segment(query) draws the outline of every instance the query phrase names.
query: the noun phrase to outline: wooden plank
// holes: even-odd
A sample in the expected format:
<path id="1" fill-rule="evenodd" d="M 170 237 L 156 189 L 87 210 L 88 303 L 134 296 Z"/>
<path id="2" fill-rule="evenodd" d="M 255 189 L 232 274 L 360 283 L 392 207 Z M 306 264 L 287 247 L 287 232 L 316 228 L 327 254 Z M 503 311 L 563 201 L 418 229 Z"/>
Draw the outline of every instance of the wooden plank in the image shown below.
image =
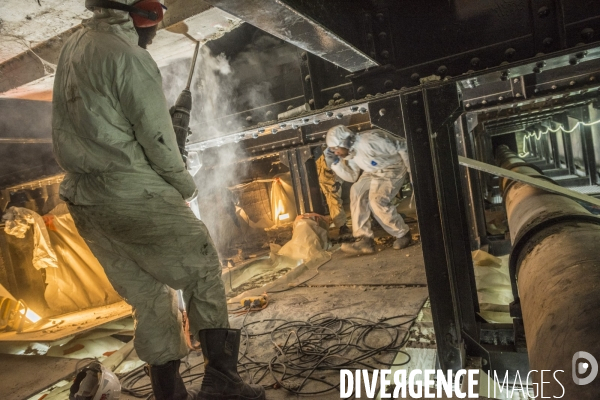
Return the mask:
<path id="1" fill-rule="evenodd" d="M 2 385 L 2 398 L 9 400 L 19 400 L 26 399 L 43 390 L 51 386 L 55 383 L 63 379 L 69 378 L 74 375 L 76 366 L 80 360 L 74 359 L 60 358 L 44 356 L 34 356 L 10 355 L 0 354 L 0 374 Z M 79 364 L 83 367 L 88 360 Z"/>
<path id="2" fill-rule="evenodd" d="M 471 159 L 464 157 L 458 156 L 460 165 L 477 170 L 524 183 L 556 194 L 563 195 L 572 199 L 582 201 L 596 206 L 600 206 L 600 199 L 577 192 L 549 182 L 545 180 L 533 178 L 529 176 L 505 169 L 496 166 Z"/>

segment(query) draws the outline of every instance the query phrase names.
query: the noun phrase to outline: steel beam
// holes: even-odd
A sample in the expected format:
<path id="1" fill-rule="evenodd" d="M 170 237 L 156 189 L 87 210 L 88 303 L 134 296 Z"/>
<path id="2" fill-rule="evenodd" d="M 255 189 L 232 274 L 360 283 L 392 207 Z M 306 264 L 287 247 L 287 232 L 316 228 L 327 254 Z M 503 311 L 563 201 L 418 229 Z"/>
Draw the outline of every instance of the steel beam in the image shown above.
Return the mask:
<path id="1" fill-rule="evenodd" d="M 340 36 L 308 17 L 299 12 L 291 6 L 282 1 L 272 0 L 208 0 L 207 2 L 263 30 L 304 50 L 312 53 L 334 64 L 351 72 L 358 71 L 379 65 L 374 60 L 361 52 L 358 48 L 344 40 Z"/>
<path id="2" fill-rule="evenodd" d="M 296 201 L 296 210 L 298 215 L 309 213 L 326 214 L 326 208 L 324 204 L 324 199 L 319 185 L 316 165 L 316 161 L 310 146 L 305 146 L 287 150 L 280 152 L 280 159 L 283 164 L 287 166 L 290 170 Z"/>
<path id="3" fill-rule="evenodd" d="M 423 233 L 421 238 L 437 342 L 440 367 L 445 370 L 463 368 L 465 361 L 465 345 L 479 356 L 477 349 L 472 348 L 479 338 L 476 315 L 478 309 L 465 208 L 462 198 L 453 122 L 458 110 L 458 97 L 455 84 L 408 93 L 401 97 L 403 116 L 411 162 L 411 170 L 415 193 L 419 224 Z"/>

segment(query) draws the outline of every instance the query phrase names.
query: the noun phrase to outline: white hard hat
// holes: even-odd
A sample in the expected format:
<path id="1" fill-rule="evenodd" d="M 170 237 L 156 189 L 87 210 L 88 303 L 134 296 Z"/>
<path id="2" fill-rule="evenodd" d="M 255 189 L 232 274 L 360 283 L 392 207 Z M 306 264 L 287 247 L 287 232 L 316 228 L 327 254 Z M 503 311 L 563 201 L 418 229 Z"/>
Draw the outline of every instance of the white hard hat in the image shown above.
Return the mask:
<path id="1" fill-rule="evenodd" d="M 121 391 L 121 385 L 118 379 L 114 373 L 105 367 L 99 362 L 95 361 L 82 369 L 77 375 L 70 389 L 69 400 L 119 400 Z"/>
<path id="2" fill-rule="evenodd" d="M 355 133 L 343 125 L 338 125 L 329 129 L 327 133 L 326 140 L 327 146 L 331 148 L 339 147 L 350 148 L 351 140 L 348 140 L 354 137 Z"/>

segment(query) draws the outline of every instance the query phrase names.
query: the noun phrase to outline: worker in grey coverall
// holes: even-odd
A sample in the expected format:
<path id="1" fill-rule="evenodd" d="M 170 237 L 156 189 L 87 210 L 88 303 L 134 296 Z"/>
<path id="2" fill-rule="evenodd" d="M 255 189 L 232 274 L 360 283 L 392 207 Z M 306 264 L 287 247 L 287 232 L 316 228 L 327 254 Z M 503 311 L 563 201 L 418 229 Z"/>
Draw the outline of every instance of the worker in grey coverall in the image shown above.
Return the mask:
<path id="1" fill-rule="evenodd" d="M 140 359 L 148 363 L 153 391 L 157 400 L 195 398 L 186 389 L 179 373 L 180 359 L 188 354 L 175 290 L 182 290 L 192 332 L 202 345 L 206 373 L 197 399 L 264 399 L 264 390 L 261 386 L 244 384 L 237 372 L 240 332 L 229 328 L 226 300 L 217 253 L 205 225 L 195 217 L 185 200 L 194 197 L 196 187 L 178 149 L 169 111 L 163 92 L 160 72 L 141 39 L 152 40 L 147 28 L 134 27 L 132 13 L 104 6 L 93 6 L 94 17 L 83 22 L 83 28 L 72 35 L 63 47 L 57 67 L 53 96 L 53 143 L 56 160 L 66 172 L 60 194 L 67 203 L 79 231 L 102 266 L 115 289 L 132 306 L 135 323 L 134 347 Z M 136 0 L 118 0 L 131 7 Z"/>

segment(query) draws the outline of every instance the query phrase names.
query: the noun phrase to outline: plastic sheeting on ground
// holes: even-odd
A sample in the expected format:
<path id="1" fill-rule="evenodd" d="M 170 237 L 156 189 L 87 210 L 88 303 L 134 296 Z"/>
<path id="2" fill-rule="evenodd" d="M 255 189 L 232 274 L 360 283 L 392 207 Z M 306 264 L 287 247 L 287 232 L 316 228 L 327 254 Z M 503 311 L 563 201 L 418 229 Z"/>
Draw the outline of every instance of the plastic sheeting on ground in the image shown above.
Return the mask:
<path id="1" fill-rule="evenodd" d="M 34 244 L 33 259 L 33 266 L 38 270 L 45 268 L 57 268 L 57 259 L 54 251 L 51 246 L 51 242 L 45 225 L 42 217 L 33 211 L 25 208 L 15 207 L 10 207 L 7 212 L 3 215 L 2 219 L 6 221 L 5 230 L 6 233 L 21 239 L 25 238 L 25 234 L 32 225 L 33 229 Z"/>
<path id="2" fill-rule="evenodd" d="M 46 300 L 50 308 L 54 311 L 62 313 L 110 304 L 122 300 L 115 291 L 109 281 L 101 265 L 91 252 L 83 239 L 79 234 L 65 203 L 61 204 L 44 217 L 54 250 L 55 250 L 59 268 L 47 271 L 46 278 L 47 287 L 45 293 Z"/>
<path id="3" fill-rule="evenodd" d="M 300 262 L 307 262 L 312 259 L 318 258 L 323 256 L 329 246 L 328 237 L 328 221 L 323 217 L 317 214 L 305 214 L 297 217 L 294 223 L 292 239 L 283 246 L 277 254 L 297 260 L 303 260 Z"/>
<path id="4" fill-rule="evenodd" d="M 496 257 L 481 250 L 476 250 L 473 254 L 475 276 L 480 307 L 480 315 L 489 322 L 496 323 L 508 323 L 512 322 L 509 311 L 509 305 L 514 299 L 511 284 L 508 266 L 508 256 Z"/>
<path id="5" fill-rule="evenodd" d="M 278 226 L 294 221 L 297 216 L 295 204 L 295 199 L 293 194 L 293 190 L 291 182 L 291 175 L 287 173 L 285 174 L 279 174 L 274 177 L 270 195 L 271 213 L 274 223 Z"/>
<path id="6" fill-rule="evenodd" d="M 102 267 L 93 255 L 79 234 L 65 203 L 59 205 L 43 218 L 33 211 L 23 208 L 11 207 L 3 218 L 6 222 L 5 232 L 20 238 L 24 238 L 27 231 L 32 225 L 34 230 L 34 251 L 33 264 L 36 269 L 46 268 L 46 286 L 44 297 L 49 308 L 56 314 L 66 313 L 88 308 L 111 304 L 121 300 L 110 284 Z"/>
<path id="7" fill-rule="evenodd" d="M 260 292 L 263 288 L 255 288 L 269 282 L 264 281 L 285 273 L 282 281 L 288 281 L 296 278 L 295 268 L 303 265 L 307 269 L 316 269 L 331 258 L 327 251 L 329 244 L 326 218 L 317 214 L 304 214 L 295 219 L 292 239 L 282 247 L 275 244 L 270 245 L 271 251 L 270 256 L 249 263 L 234 269 L 224 272 L 223 278 L 227 293 L 244 291 L 254 293 Z M 267 287 L 275 282 L 270 282 Z"/>

